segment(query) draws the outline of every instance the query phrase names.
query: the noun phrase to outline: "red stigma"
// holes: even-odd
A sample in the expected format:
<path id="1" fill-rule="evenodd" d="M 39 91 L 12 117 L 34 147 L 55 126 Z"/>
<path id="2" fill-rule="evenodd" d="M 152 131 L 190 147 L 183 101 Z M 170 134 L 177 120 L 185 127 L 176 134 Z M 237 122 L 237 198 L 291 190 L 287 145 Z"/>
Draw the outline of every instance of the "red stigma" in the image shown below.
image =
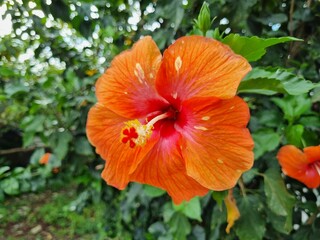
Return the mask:
<path id="1" fill-rule="evenodd" d="M 134 148 L 136 145 L 134 141 L 131 139 L 135 139 L 138 138 L 138 133 L 137 133 L 135 128 L 133 127 L 128 128 L 124 129 L 122 133 L 123 133 L 124 136 L 121 141 L 124 143 L 127 143 L 129 140 L 129 146 L 132 148 Z"/>

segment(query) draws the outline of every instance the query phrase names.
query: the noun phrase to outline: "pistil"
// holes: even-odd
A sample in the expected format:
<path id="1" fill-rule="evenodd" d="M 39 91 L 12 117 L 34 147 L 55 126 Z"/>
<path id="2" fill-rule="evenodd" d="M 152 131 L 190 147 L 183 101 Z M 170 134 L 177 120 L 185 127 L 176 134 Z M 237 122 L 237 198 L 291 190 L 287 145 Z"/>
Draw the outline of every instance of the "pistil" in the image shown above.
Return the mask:
<path id="1" fill-rule="evenodd" d="M 161 120 L 168 118 L 171 118 L 173 115 L 172 111 L 168 111 L 155 117 L 145 124 L 141 124 L 141 123 L 138 119 L 132 120 L 125 122 L 125 127 L 122 129 L 120 138 L 122 143 L 126 144 L 128 141 L 130 147 L 133 148 L 138 145 L 139 146 L 144 146 L 149 138 L 151 137 L 153 128 L 154 128 L 154 124 Z"/>

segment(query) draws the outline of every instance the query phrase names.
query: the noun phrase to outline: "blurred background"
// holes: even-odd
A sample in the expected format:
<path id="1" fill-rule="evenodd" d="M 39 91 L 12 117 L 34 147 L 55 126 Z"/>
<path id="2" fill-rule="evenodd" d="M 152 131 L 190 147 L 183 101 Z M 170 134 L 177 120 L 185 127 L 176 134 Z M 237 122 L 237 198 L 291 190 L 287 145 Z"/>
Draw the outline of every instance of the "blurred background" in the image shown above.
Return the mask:
<path id="1" fill-rule="evenodd" d="M 109 65 L 115 55 L 128 48 L 143 35 L 151 35 L 161 50 L 165 49 L 174 39 L 195 32 L 194 24 L 203 2 L 194 0 L 129 1 L 117 0 L 1 0 L 0 5 L 0 239 L 238 239 L 233 231 L 226 235 L 226 209 L 221 204 L 224 193 L 213 193 L 201 199 L 197 198 L 182 206 L 174 206 L 165 191 L 133 183 L 125 191 L 119 191 L 105 184 L 100 175 L 104 164 L 86 138 L 85 126 L 88 111 L 95 101 L 94 85 L 97 79 Z M 262 59 L 251 65 L 285 67 L 313 82 L 319 82 L 320 54 L 320 0 L 208 0 L 212 17 L 216 16 L 211 29 L 217 28 L 226 35 L 232 32 L 247 36 L 271 37 L 292 36 L 303 39 L 303 42 L 292 42 L 272 47 Z M 317 194 L 291 179 L 285 181 L 291 185 L 290 193 L 299 199 L 304 198 L 307 205 L 295 210 L 292 226 L 286 229 L 278 218 L 265 210 L 265 198 L 261 193 L 263 178 L 247 174 L 244 182 L 247 190 L 260 196 L 252 199 L 261 218 L 253 216 L 253 221 L 244 223 L 248 229 L 239 228 L 237 236 L 245 236 L 246 231 L 257 231 L 257 239 L 312 239 L 299 237 L 319 236 L 319 218 L 307 228 L 302 227 L 303 221 L 302 215 L 313 216 L 317 211 Z M 285 135 L 284 129 L 288 125 L 283 118 L 283 110 L 275 105 L 268 97 L 252 95 L 245 95 L 253 114 L 250 124 L 255 139 L 256 169 L 263 171 L 270 166 L 269 160 L 274 158 L 275 152 L 285 136 L 298 145 L 304 146 L 299 137 Z M 299 98 L 298 104 L 307 100 L 306 108 L 295 121 L 304 123 L 303 131 L 298 127 L 293 130 L 310 145 L 319 145 L 319 108 L 320 95 L 318 89 L 311 96 Z M 293 230 L 293 236 L 287 234 Z M 236 188 L 235 195 L 240 195 Z"/>

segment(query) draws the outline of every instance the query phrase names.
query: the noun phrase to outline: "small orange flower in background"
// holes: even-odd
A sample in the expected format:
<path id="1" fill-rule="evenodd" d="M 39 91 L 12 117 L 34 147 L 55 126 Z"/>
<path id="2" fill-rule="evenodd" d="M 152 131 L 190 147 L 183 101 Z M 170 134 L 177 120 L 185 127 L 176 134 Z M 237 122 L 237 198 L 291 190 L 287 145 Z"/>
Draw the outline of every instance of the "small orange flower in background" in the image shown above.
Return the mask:
<path id="1" fill-rule="evenodd" d="M 303 151 L 292 145 L 286 145 L 279 150 L 277 157 L 282 168 L 283 173 L 303 183 L 310 188 L 316 188 L 320 186 L 320 146 L 312 146 L 304 148 Z"/>
<path id="2" fill-rule="evenodd" d="M 51 153 L 46 153 L 40 158 L 39 163 L 44 165 L 48 164 L 49 160 L 51 156 Z"/>
<path id="3" fill-rule="evenodd" d="M 223 190 L 232 188 L 242 173 L 253 166 L 253 143 L 250 133 L 246 127 L 250 117 L 248 106 L 243 100 L 235 95 L 240 81 L 251 69 L 249 63 L 242 57 L 236 54 L 228 47 L 213 39 L 197 36 L 181 37 L 167 49 L 162 56 L 152 37 L 145 37 L 137 42 L 132 49 L 124 52 L 114 58 L 109 69 L 100 77 L 96 84 L 96 94 L 98 101 L 90 110 L 87 122 L 87 135 L 91 143 L 96 147 L 96 151 L 106 162 L 102 176 L 107 183 L 119 189 L 124 189 L 130 181 L 149 184 L 166 190 L 176 205 L 197 195 L 204 196 L 210 189 Z"/>
<path id="4" fill-rule="evenodd" d="M 52 173 L 56 174 L 60 172 L 60 169 L 58 167 L 54 167 L 52 170 Z"/>
<path id="5" fill-rule="evenodd" d="M 43 165 L 47 165 L 49 162 L 50 157 L 51 159 L 52 154 L 50 153 L 46 153 L 43 155 L 42 156 L 39 161 L 39 163 Z M 58 167 L 53 167 L 52 169 L 52 173 L 56 174 L 60 172 L 60 168 Z"/>

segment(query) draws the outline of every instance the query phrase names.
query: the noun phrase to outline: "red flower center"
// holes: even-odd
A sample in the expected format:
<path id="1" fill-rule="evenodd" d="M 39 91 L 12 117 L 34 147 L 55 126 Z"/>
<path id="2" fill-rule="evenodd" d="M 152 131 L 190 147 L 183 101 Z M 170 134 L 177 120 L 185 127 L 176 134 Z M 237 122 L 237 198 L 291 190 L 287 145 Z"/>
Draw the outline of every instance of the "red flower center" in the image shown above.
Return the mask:
<path id="1" fill-rule="evenodd" d="M 128 141 L 130 147 L 133 148 L 137 145 L 140 146 L 144 146 L 147 140 L 151 137 L 154 126 L 156 123 L 164 119 L 175 119 L 176 117 L 176 111 L 170 109 L 166 112 L 161 114 L 153 114 L 152 118 L 150 117 L 146 119 L 147 123 L 146 124 L 142 124 L 139 120 L 136 119 L 125 122 L 125 127 L 122 129 L 120 138 L 122 143 L 126 144 Z M 151 120 L 148 119 L 151 118 Z"/>

